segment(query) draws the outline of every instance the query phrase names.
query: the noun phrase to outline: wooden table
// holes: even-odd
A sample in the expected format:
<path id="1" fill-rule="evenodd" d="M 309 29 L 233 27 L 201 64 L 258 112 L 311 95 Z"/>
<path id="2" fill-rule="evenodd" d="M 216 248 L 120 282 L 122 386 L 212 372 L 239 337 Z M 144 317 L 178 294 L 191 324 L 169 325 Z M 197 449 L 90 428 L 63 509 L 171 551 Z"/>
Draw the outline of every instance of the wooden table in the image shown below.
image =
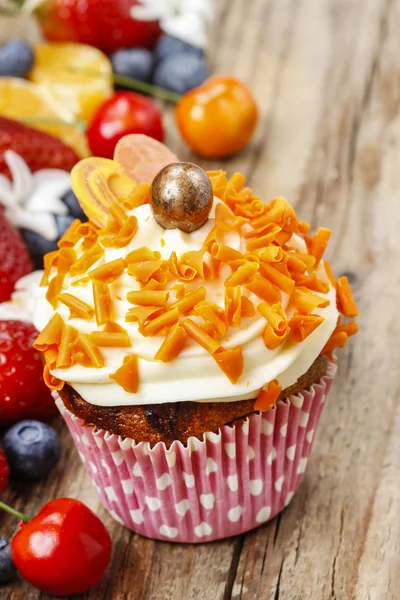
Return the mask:
<path id="1" fill-rule="evenodd" d="M 295 206 L 302 219 L 334 229 L 329 251 L 336 274 L 346 273 L 351 279 L 360 310 L 360 334 L 339 354 L 339 374 L 322 419 L 305 479 L 289 507 L 269 524 L 239 538 L 198 546 L 185 546 L 144 540 L 118 525 L 102 508 L 65 427 L 59 423 L 63 447 L 62 459 L 48 480 L 31 487 L 14 485 L 5 500 L 33 515 L 48 499 L 61 496 L 78 497 L 98 513 L 111 532 L 114 545 L 112 562 L 100 585 L 81 598 L 95 599 L 164 600 L 274 599 L 279 600 L 386 600 L 400 596 L 400 411 L 400 328 L 399 307 L 400 283 L 400 115 L 400 0 L 217 0 L 217 13 L 210 45 L 210 62 L 214 72 L 233 73 L 249 82 L 260 104 L 261 118 L 256 137 L 244 153 L 222 164 L 230 172 L 242 170 L 258 194 L 267 201 L 275 195 L 285 195 Z M 47 598 L 22 581 L 1 589 L 0 598 L 12 600 Z M 194 159 L 177 138 L 171 112 L 167 114 L 168 142 L 182 159 Z M 0 515 L 1 534 L 11 536 L 16 522 Z M 210 169 L 222 163 L 201 162 Z"/>

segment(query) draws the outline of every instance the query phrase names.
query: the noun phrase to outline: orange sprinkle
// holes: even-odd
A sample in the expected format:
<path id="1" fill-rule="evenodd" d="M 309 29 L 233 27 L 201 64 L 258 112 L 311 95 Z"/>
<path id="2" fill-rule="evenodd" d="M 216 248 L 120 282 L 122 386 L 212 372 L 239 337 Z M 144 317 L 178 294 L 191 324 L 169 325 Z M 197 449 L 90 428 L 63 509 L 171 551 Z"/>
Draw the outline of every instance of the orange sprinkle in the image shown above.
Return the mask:
<path id="1" fill-rule="evenodd" d="M 137 232 L 138 224 L 137 218 L 131 214 L 123 225 L 114 240 L 113 245 L 118 248 L 123 248 L 127 246 L 131 241 Z"/>
<path id="2" fill-rule="evenodd" d="M 155 360 L 160 360 L 164 362 L 169 362 L 175 359 L 182 350 L 187 340 L 187 334 L 185 330 L 181 325 L 177 323 L 173 326 L 160 347 L 155 356 Z"/>
<path id="3" fill-rule="evenodd" d="M 161 258 L 160 252 L 154 252 L 146 247 L 141 247 L 128 253 L 124 260 L 126 266 L 133 263 L 142 262 L 152 260 L 157 260 Z"/>
<path id="4" fill-rule="evenodd" d="M 110 378 L 115 380 L 126 392 L 131 393 L 137 393 L 138 388 L 139 384 L 139 379 L 138 358 L 136 354 L 131 354 L 125 357 L 122 366 L 113 374 L 109 375 Z"/>
<path id="5" fill-rule="evenodd" d="M 332 286 L 332 287 L 336 288 L 336 281 L 330 266 L 330 264 L 327 260 L 325 261 L 324 262 L 324 266 L 326 274 Z"/>
<path id="6" fill-rule="evenodd" d="M 41 287 L 48 285 L 49 278 L 50 272 L 52 267 L 56 265 L 59 253 L 59 249 L 46 254 L 43 258 L 44 264 L 44 270 L 42 278 L 40 282 Z"/>
<path id="7" fill-rule="evenodd" d="M 243 373 L 244 363 L 241 346 L 230 349 L 225 349 L 222 347 L 218 348 L 213 355 L 214 360 L 216 361 L 219 367 L 229 379 L 232 384 L 236 384 Z"/>
<path id="8" fill-rule="evenodd" d="M 94 306 L 96 322 L 99 326 L 104 324 L 111 317 L 112 304 L 110 292 L 107 283 L 99 281 L 92 281 L 92 285 L 94 302 Z"/>
<path id="9" fill-rule="evenodd" d="M 58 294 L 58 300 L 70 309 L 70 318 L 81 318 L 86 320 L 90 320 L 94 315 L 94 309 L 83 301 L 72 295 L 68 293 Z"/>
<path id="10" fill-rule="evenodd" d="M 169 268 L 173 276 L 183 281 L 191 281 L 196 277 L 197 273 L 196 269 L 192 266 L 183 264 L 178 261 L 176 253 L 172 252 L 168 262 L 169 262 Z"/>
<path id="11" fill-rule="evenodd" d="M 173 308 L 155 318 L 143 326 L 140 331 L 144 336 L 154 335 L 159 332 L 163 328 L 175 324 L 179 319 L 179 311 L 175 308 Z"/>
<path id="12" fill-rule="evenodd" d="M 180 257 L 179 261 L 181 265 L 187 265 L 195 270 L 197 274 L 203 279 L 205 279 L 205 265 L 203 261 L 203 257 L 205 252 L 205 247 L 200 250 L 196 251 L 189 251 L 185 253 Z"/>
<path id="13" fill-rule="evenodd" d="M 63 329 L 62 334 L 61 341 L 59 347 L 57 359 L 56 364 L 56 368 L 65 368 L 69 367 L 72 363 L 72 353 L 73 345 L 77 337 L 78 332 L 75 328 L 71 326 L 66 324 Z"/>
<path id="14" fill-rule="evenodd" d="M 160 260 L 151 260 L 147 261 L 132 263 L 128 265 L 128 274 L 135 277 L 139 281 L 146 283 L 160 268 L 164 264 L 166 264 L 166 261 Z"/>
<path id="15" fill-rule="evenodd" d="M 354 322 L 349 322 L 338 326 L 336 327 L 335 332 L 344 332 L 350 337 L 354 335 L 358 332 L 358 327 L 357 323 L 353 321 Z"/>
<path id="16" fill-rule="evenodd" d="M 46 298 L 48 302 L 52 305 L 54 309 L 57 307 L 58 300 L 58 296 L 60 293 L 64 282 L 65 274 L 58 273 L 49 281 L 48 288 L 46 294 Z"/>
<path id="17" fill-rule="evenodd" d="M 263 300 L 269 302 L 273 305 L 281 300 L 281 295 L 279 291 L 276 286 L 266 279 L 260 275 L 256 275 L 252 280 L 244 286 L 250 291 Z"/>
<path id="18" fill-rule="evenodd" d="M 43 379 L 47 387 L 53 390 L 55 390 L 60 391 L 64 386 L 65 382 L 54 377 L 50 372 L 49 366 L 46 364 L 44 368 L 43 377 Z"/>
<path id="19" fill-rule="evenodd" d="M 317 308 L 325 308 L 331 304 L 329 300 L 314 293 L 308 289 L 304 287 L 296 287 L 293 292 L 292 298 L 295 306 L 298 311 L 303 314 L 309 315 Z"/>
<path id="20" fill-rule="evenodd" d="M 210 302 L 204 301 L 197 304 L 194 308 L 195 313 L 203 318 L 207 322 L 211 324 L 218 338 L 221 338 L 225 335 L 227 328 L 226 314 L 219 306 Z"/>
<path id="21" fill-rule="evenodd" d="M 270 226 L 271 232 L 264 235 L 260 237 L 257 237 L 253 239 L 249 239 L 247 243 L 247 250 L 250 252 L 259 248 L 263 248 L 269 246 L 276 238 L 280 231 L 280 228 L 276 225 Z"/>
<path id="22" fill-rule="evenodd" d="M 108 209 L 110 214 L 120 226 L 124 225 L 124 224 L 127 220 L 127 216 L 125 211 L 124 210 L 117 202 L 114 201 L 109 204 Z"/>
<path id="23" fill-rule="evenodd" d="M 241 266 L 234 272 L 225 280 L 225 287 L 234 287 L 245 284 L 259 269 L 259 265 L 254 262 L 246 262 Z"/>
<path id="24" fill-rule="evenodd" d="M 161 306 L 165 305 L 169 298 L 169 294 L 167 291 L 155 290 L 142 290 L 138 291 L 132 291 L 127 293 L 127 299 L 130 303 L 142 306 Z"/>
<path id="25" fill-rule="evenodd" d="M 222 262 L 227 263 L 233 260 L 239 259 L 243 259 L 243 254 L 240 252 L 228 246 L 214 242 L 210 248 L 210 252 L 213 257 Z"/>
<path id="26" fill-rule="evenodd" d="M 45 351 L 48 347 L 55 344 L 58 345 L 60 344 L 64 326 L 64 322 L 62 318 L 59 313 L 55 313 L 51 319 L 44 328 L 38 336 L 32 346 L 37 350 L 41 352 Z"/>
<path id="27" fill-rule="evenodd" d="M 82 222 L 79 219 L 75 219 L 68 228 L 60 239 L 57 244 L 59 248 L 66 247 L 73 247 L 77 243 L 81 236 L 80 235 L 78 229 Z"/>
<path id="28" fill-rule="evenodd" d="M 96 346 L 103 347 L 130 347 L 131 343 L 128 335 L 125 330 L 125 333 L 121 332 L 99 331 L 94 331 L 89 334 L 90 341 Z"/>
<path id="29" fill-rule="evenodd" d="M 325 281 L 321 280 L 317 278 L 316 271 L 310 276 L 304 277 L 304 274 L 300 274 L 299 278 L 295 280 L 297 286 L 302 286 L 309 289 L 320 293 L 327 294 L 329 291 L 329 284 Z"/>
<path id="30" fill-rule="evenodd" d="M 344 331 L 335 331 L 331 336 L 324 348 L 322 349 L 321 354 L 328 355 L 328 356 L 332 362 L 334 361 L 333 352 L 337 347 L 342 347 L 346 344 L 348 340 L 348 334 Z"/>
<path id="31" fill-rule="evenodd" d="M 357 307 L 353 297 L 349 283 L 347 277 L 343 276 L 338 279 L 336 283 L 337 303 L 339 312 L 347 317 L 354 317 L 358 315 Z"/>
<path id="32" fill-rule="evenodd" d="M 271 306 L 268 302 L 262 302 L 257 307 L 258 312 L 265 318 L 274 330 L 278 332 L 282 332 L 286 329 L 287 323 L 287 318 L 285 313 L 280 302 Z"/>
<path id="33" fill-rule="evenodd" d="M 187 318 L 182 321 L 182 325 L 188 335 L 200 345 L 208 352 L 213 355 L 220 346 L 218 342 L 197 325 L 192 319 Z"/>
<path id="34" fill-rule="evenodd" d="M 125 316 L 125 322 L 139 322 L 140 331 L 146 320 L 153 319 L 163 314 L 164 310 L 158 306 L 139 306 L 130 309 L 129 308 Z"/>
<path id="35" fill-rule="evenodd" d="M 188 294 L 182 299 L 177 301 L 170 305 L 170 309 L 178 309 L 179 313 L 184 314 L 192 309 L 195 305 L 204 300 L 206 296 L 206 292 L 205 287 L 202 286 L 194 290 Z"/>
<path id="36" fill-rule="evenodd" d="M 90 267 L 94 264 L 103 256 L 104 252 L 104 248 L 97 243 L 94 243 L 90 249 L 86 250 L 78 260 L 71 266 L 70 271 L 70 275 L 82 275 L 86 273 Z"/>
<path id="37" fill-rule="evenodd" d="M 272 350 L 280 346 L 290 333 L 290 329 L 287 323 L 284 328 L 280 330 L 273 328 L 268 322 L 263 333 L 263 340 L 265 345 L 268 349 Z"/>
<path id="38" fill-rule="evenodd" d="M 83 366 L 91 368 L 100 368 L 104 366 L 104 361 L 103 357 L 98 349 L 87 334 L 78 333 L 75 344 L 75 352 L 73 356 L 73 361 L 83 365 Z"/>
<path id="39" fill-rule="evenodd" d="M 56 345 L 51 345 L 46 349 L 42 351 L 45 361 L 46 365 L 48 366 L 50 370 L 55 368 L 58 354 L 58 346 Z"/>
<path id="40" fill-rule="evenodd" d="M 295 342 L 301 342 L 305 339 L 324 321 L 323 317 L 316 315 L 295 315 L 289 319 L 289 325 L 291 332 L 291 336 Z"/>
<path id="41" fill-rule="evenodd" d="M 262 275 L 272 283 L 289 295 L 291 295 L 295 286 L 295 282 L 290 278 L 285 275 L 279 271 L 273 266 L 267 263 L 261 263 L 260 268 Z"/>
<path id="42" fill-rule="evenodd" d="M 149 199 L 150 188 L 150 184 L 142 182 L 138 184 L 128 196 L 123 199 L 124 203 L 129 204 L 127 208 L 132 209 L 142 205 L 148 203 Z"/>
<path id="43" fill-rule="evenodd" d="M 125 268 L 123 259 L 120 258 L 104 264 L 88 272 L 89 277 L 93 280 L 97 280 L 109 284 L 117 280 L 122 274 Z"/>
<path id="44" fill-rule="evenodd" d="M 258 411 L 265 412 L 274 406 L 278 400 L 280 394 L 282 390 L 282 386 L 278 384 L 280 383 L 276 379 L 268 383 L 267 390 L 263 389 L 261 390 L 254 405 L 254 409 Z"/>
<path id="45" fill-rule="evenodd" d="M 242 314 L 241 307 L 241 289 L 239 285 L 235 287 L 225 287 L 225 311 L 227 318 L 228 324 L 234 327 L 239 327 L 241 323 L 241 318 Z"/>
<path id="46" fill-rule="evenodd" d="M 256 250 L 256 256 L 260 259 L 266 262 L 279 262 L 283 260 L 284 255 L 283 251 L 281 247 L 271 244 L 269 246 Z"/>
<path id="47" fill-rule="evenodd" d="M 310 250 L 310 254 L 316 258 L 316 265 L 318 265 L 325 251 L 332 232 L 331 230 L 324 228 L 318 228 L 316 234 L 311 238 L 312 242 Z"/>
<path id="48" fill-rule="evenodd" d="M 251 317 L 255 316 L 256 312 L 253 302 L 248 298 L 246 296 L 242 296 L 241 299 L 241 316 L 244 317 Z"/>
<path id="49" fill-rule="evenodd" d="M 57 262 L 57 270 L 59 274 L 64 274 L 68 273 L 69 269 L 76 259 L 76 254 L 73 248 L 63 247 L 59 251 Z"/>

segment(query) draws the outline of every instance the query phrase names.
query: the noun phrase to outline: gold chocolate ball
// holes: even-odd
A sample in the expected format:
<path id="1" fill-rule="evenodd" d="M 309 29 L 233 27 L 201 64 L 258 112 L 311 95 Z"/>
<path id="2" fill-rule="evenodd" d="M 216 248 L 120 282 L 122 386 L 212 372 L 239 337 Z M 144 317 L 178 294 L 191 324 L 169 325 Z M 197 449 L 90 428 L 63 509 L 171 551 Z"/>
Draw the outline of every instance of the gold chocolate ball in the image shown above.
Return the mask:
<path id="1" fill-rule="evenodd" d="M 195 164 L 183 162 L 169 164 L 159 172 L 154 179 L 151 187 L 150 202 L 154 217 L 161 226 L 166 229 L 178 228 L 183 231 L 189 233 L 198 229 L 206 222 L 213 203 L 213 193 L 210 180 L 204 170 Z"/>

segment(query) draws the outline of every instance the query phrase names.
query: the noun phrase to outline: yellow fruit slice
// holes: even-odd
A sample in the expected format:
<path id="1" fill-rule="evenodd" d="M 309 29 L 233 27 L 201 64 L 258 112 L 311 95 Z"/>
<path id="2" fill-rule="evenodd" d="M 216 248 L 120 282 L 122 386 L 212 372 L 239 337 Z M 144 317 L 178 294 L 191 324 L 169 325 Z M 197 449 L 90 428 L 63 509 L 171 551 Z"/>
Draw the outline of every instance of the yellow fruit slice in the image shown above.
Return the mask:
<path id="1" fill-rule="evenodd" d="M 78 199 L 81 206 L 87 217 L 100 227 L 106 227 L 109 213 L 109 205 L 116 201 L 122 208 L 127 209 L 131 208 L 129 201 L 137 186 L 130 178 L 125 175 L 123 167 L 113 160 L 103 158 L 91 157 L 79 162 L 71 171 L 71 186 Z"/>
<path id="2" fill-rule="evenodd" d="M 82 131 L 74 125 L 76 118 L 68 111 L 57 106 L 44 90 L 39 86 L 26 80 L 15 78 L 0 78 L 0 115 L 23 122 L 27 125 L 46 132 L 59 138 L 65 143 L 71 147 L 82 157 L 88 156 L 90 153 L 88 149 L 86 137 Z"/>
<path id="3" fill-rule="evenodd" d="M 35 45 L 35 64 L 29 76 L 31 80 L 43 86 L 56 102 L 67 109 L 81 119 L 90 121 L 97 110 L 113 92 L 111 63 L 101 51 L 93 47 L 77 43 L 48 43 Z"/>

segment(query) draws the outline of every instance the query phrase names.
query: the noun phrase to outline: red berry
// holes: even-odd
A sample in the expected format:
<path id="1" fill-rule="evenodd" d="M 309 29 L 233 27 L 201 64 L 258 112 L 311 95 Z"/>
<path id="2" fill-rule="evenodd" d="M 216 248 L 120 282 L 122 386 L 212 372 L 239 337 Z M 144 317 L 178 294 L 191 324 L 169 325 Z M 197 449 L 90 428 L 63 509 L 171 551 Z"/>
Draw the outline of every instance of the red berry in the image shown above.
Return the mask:
<path id="1" fill-rule="evenodd" d="M 33 266 L 27 249 L 18 231 L 8 220 L 5 216 L 0 205 L 0 302 L 8 301 L 14 289 L 15 282 L 20 278 L 33 270 Z"/>
<path id="2" fill-rule="evenodd" d="M 161 114 L 153 102 L 144 96 L 133 92 L 116 92 L 99 109 L 87 131 L 88 142 L 93 155 L 112 159 L 117 142 L 127 134 L 144 134 L 162 142 L 164 137 L 164 132 Z"/>
<path id="3" fill-rule="evenodd" d="M 23 419 L 47 420 L 57 414 L 57 409 L 50 392 L 43 380 L 43 367 L 39 352 L 34 349 L 33 345 L 38 333 L 33 325 L 16 320 L 14 321 L 0 321 L 0 427 L 8 426 Z"/>
<path id="4" fill-rule="evenodd" d="M 31 584 L 45 593 L 60 596 L 67 596 L 87 591 L 97 583 L 103 574 L 109 562 L 112 548 L 109 533 L 98 517 L 80 501 L 69 498 L 62 498 L 48 502 L 28 524 L 22 523 L 21 528 L 13 538 L 11 546 L 12 559 L 21 575 Z"/>
<path id="5" fill-rule="evenodd" d="M 9 473 L 9 468 L 7 460 L 4 452 L 0 447 L 0 494 L 4 492 L 7 487 L 8 483 Z"/>
<path id="6" fill-rule="evenodd" d="M 79 157 L 74 150 L 65 144 L 59 139 L 48 134 L 24 125 L 16 121 L 2 117 L 0 117 L 0 173 L 10 177 L 10 173 L 4 155 L 6 150 L 12 150 L 21 155 L 32 172 L 36 171 L 43 168 L 56 168 L 70 171 L 75 164 L 79 161 Z"/>
<path id="7" fill-rule="evenodd" d="M 54 0 L 40 6 L 37 14 L 45 37 L 51 41 L 75 41 L 91 45 L 101 49 L 106 53 L 110 53 L 120 48 L 141 46 L 152 47 L 160 33 L 160 29 L 156 21 L 140 21 L 133 18 L 131 12 L 132 7 L 140 3 L 137 0 Z"/>

